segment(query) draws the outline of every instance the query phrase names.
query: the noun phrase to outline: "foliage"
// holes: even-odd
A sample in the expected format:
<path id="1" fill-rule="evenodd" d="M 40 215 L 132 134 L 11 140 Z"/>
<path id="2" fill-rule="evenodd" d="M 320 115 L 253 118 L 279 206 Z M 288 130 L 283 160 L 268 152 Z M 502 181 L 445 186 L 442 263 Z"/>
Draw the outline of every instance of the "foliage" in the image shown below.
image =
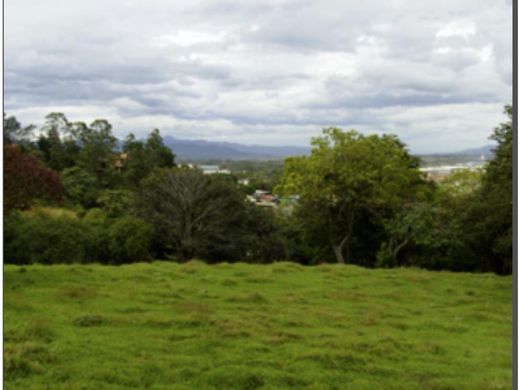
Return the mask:
<path id="1" fill-rule="evenodd" d="M 175 166 L 175 156 L 171 150 L 165 146 L 162 138 L 158 129 L 154 129 L 150 134 L 145 142 L 136 140 L 135 136 L 131 134 L 127 137 L 123 146 L 123 151 L 128 154 L 123 171 L 124 177 L 129 186 L 133 188 L 137 187 L 141 181 L 147 176 L 156 168 L 171 168 Z"/>
<path id="2" fill-rule="evenodd" d="M 175 156 L 171 149 L 166 146 L 165 145 L 161 136 L 159 129 L 154 129 L 149 135 L 146 141 L 146 149 L 150 155 L 148 157 L 150 166 L 154 168 L 156 167 L 161 168 L 170 168 L 175 166 Z"/>
<path id="3" fill-rule="evenodd" d="M 111 263 L 119 264 L 151 260 L 148 250 L 150 245 L 150 241 L 153 229 L 152 226 L 138 218 L 128 215 L 117 219 L 109 226 L 108 231 L 109 245 L 111 256 Z"/>
<path id="4" fill-rule="evenodd" d="M 113 217 L 118 216 L 122 216 L 129 213 L 133 210 L 134 200 L 134 193 L 128 190 L 106 190 L 102 192 L 97 200 L 97 202 L 100 206 L 108 215 Z"/>
<path id="5" fill-rule="evenodd" d="M 498 273 L 512 273 L 512 247 L 513 239 L 512 235 L 513 209 L 512 195 L 513 191 L 512 183 L 513 175 L 513 128 L 512 123 L 513 115 L 512 106 L 505 106 L 505 112 L 508 117 L 508 121 L 499 125 L 495 130 L 491 138 L 498 143 L 493 159 L 486 166 L 482 182 L 482 187 L 468 209 L 467 217 L 468 226 L 472 226 L 472 231 L 468 239 L 470 244 L 478 249 L 478 255 L 486 266 L 481 268 L 485 270 L 492 270 Z"/>
<path id="6" fill-rule="evenodd" d="M 172 251 L 182 259 L 190 259 L 194 257 L 200 257 L 210 260 L 236 259 L 240 257 L 236 247 L 236 236 L 240 234 L 243 221 L 244 199 L 236 187 L 218 177 L 203 174 L 197 170 L 186 168 L 176 168 L 172 169 L 158 169 L 142 183 L 139 202 L 141 216 L 155 227 L 155 235 L 166 251 Z"/>
<path id="7" fill-rule="evenodd" d="M 84 169 L 77 166 L 64 169 L 60 175 L 66 196 L 73 202 L 78 203 L 87 208 L 95 206 L 99 192 L 96 177 Z"/>
<path id="8" fill-rule="evenodd" d="M 439 186 L 439 196 L 450 198 L 454 200 L 456 199 L 462 201 L 466 200 L 481 189 L 483 172 L 481 170 L 457 169 L 441 182 Z"/>
<path id="9" fill-rule="evenodd" d="M 435 240 L 430 238 L 433 234 L 434 218 L 432 206 L 427 203 L 416 203 L 397 211 L 392 217 L 384 222 L 385 229 L 389 237 L 388 241 L 382 244 L 380 253 L 378 253 L 378 266 L 392 267 L 398 265 L 397 258 L 399 251 L 412 241 L 418 244 L 428 242 L 428 244 L 434 244 Z"/>
<path id="10" fill-rule="evenodd" d="M 5 235 L 4 259 L 6 263 L 24 264 L 33 263 L 52 264 L 58 262 L 64 263 L 81 262 L 86 261 L 85 237 L 89 236 L 84 226 L 76 219 L 65 216 L 51 217 L 41 212 L 34 215 L 25 215 L 18 213 L 8 216 L 4 227 Z"/>
<path id="11" fill-rule="evenodd" d="M 440 183 L 427 182 L 418 168 L 419 159 L 410 155 L 401 141 L 392 135 L 368 136 L 331 127 L 312 141 L 312 155 L 279 161 L 224 161 L 218 163 L 233 174 L 206 176 L 196 169 L 175 168 L 175 154 L 165 145 L 158 129 L 154 129 L 143 141 L 130 134 L 121 145 L 112 132 L 112 125 L 103 118 L 89 124 L 69 121 L 63 113 L 49 113 L 37 141 L 31 136 L 35 126 L 23 127 L 15 117 L 4 117 L 4 210 L 9 214 L 5 222 L 5 242 L 10 261 L 124 263 L 155 258 L 175 258 L 184 260 L 196 257 L 211 262 L 222 261 L 270 262 L 289 259 L 306 265 L 327 262 L 349 262 L 369 267 L 417 266 L 432 269 L 448 269 L 460 271 L 492 271 L 502 274 L 512 273 L 512 106 L 505 106 L 509 121 L 496 128 L 491 138 L 498 143 L 495 155 L 482 171 L 458 170 Z M 279 208 L 265 209 L 245 202 L 244 196 L 257 188 L 281 194 Z M 66 232 L 62 239 L 72 241 L 52 247 L 62 229 Z M 64 194 L 66 209 L 46 208 L 62 201 Z M 238 184 L 239 179 L 249 179 L 249 185 Z M 81 235 L 72 239 L 71 231 Z M 22 215 L 16 209 L 26 210 Z"/>
<path id="12" fill-rule="evenodd" d="M 12 213 L 6 217 L 4 225 L 5 241 L 5 262 L 18 264 L 39 263 L 47 264 L 81 262 L 96 262 L 118 264 L 150 260 L 149 248 L 152 231 L 152 227 L 141 219 L 130 215 L 126 215 L 118 218 L 111 218 L 103 210 L 95 208 L 89 210 L 83 218 L 67 209 L 35 208 L 29 211 Z"/>
<path id="13" fill-rule="evenodd" d="M 3 135 L 4 143 L 13 144 L 17 144 L 23 146 L 27 144 L 34 130 L 34 126 L 30 125 L 23 128 L 21 124 L 14 116 L 6 117 L 4 112 L 3 121 Z"/>
<path id="14" fill-rule="evenodd" d="M 74 128 L 74 124 L 70 123 L 64 114 L 60 113 L 51 113 L 47 115 L 37 143 L 38 148 L 41 153 L 46 164 L 52 168 L 60 172 L 64 169 L 72 167 L 76 164 L 80 148 L 75 137 Z"/>
<path id="15" fill-rule="evenodd" d="M 4 210 L 9 211 L 13 209 L 27 209 L 35 199 L 43 199 L 52 202 L 61 202 L 63 195 L 63 191 L 58 174 L 54 171 L 45 167 L 35 156 L 24 152 L 17 145 L 4 144 L 3 150 L 4 156 Z"/>
<path id="16" fill-rule="evenodd" d="M 96 178 L 100 186 L 104 187 L 109 186 L 114 179 L 115 171 L 113 166 L 116 155 L 115 151 L 117 144 L 117 140 L 112 133 L 112 125 L 107 121 L 103 119 L 97 119 L 88 126 L 82 124 L 78 124 L 76 132 L 81 148 L 78 159 L 78 165 Z"/>
<path id="17" fill-rule="evenodd" d="M 256 263 L 269 263 L 275 261 L 282 261 L 290 258 L 289 248 L 285 233 L 283 230 L 283 223 L 273 210 L 251 205 L 245 209 L 245 217 L 244 236 L 241 243 L 245 249 L 243 260 Z"/>
<path id="18" fill-rule="evenodd" d="M 419 160 L 409 155 L 404 146 L 395 136 L 388 135 L 378 136 L 365 136 L 355 131 L 344 132 L 337 128 L 324 129 L 324 135 L 313 140 L 313 148 L 311 156 L 290 158 L 286 160 L 284 173 L 278 191 L 288 195 L 297 194 L 301 196 L 301 207 L 305 208 L 303 218 L 302 224 L 312 230 L 320 229 L 334 251 L 337 261 L 342 263 L 351 261 L 350 250 L 351 242 L 361 217 L 367 212 L 372 218 L 379 219 L 386 213 L 399 208 L 404 202 L 420 197 L 426 186 L 418 169 Z"/>

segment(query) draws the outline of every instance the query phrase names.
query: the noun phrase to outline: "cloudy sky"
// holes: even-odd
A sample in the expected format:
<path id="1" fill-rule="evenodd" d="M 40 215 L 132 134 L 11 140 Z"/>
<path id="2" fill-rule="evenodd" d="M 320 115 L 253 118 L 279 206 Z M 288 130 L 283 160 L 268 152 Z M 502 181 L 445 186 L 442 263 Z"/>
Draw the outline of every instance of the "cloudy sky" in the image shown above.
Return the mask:
<path id="1" fill-rule="evenodd" d="M 181 138 L 214 140 L 269 145 L 308 145 L 310 138 L 320 134 L 322 128 L 330 125 L 357 129 L 367 133 L 393 133 L 399 135 L 416 153 L 450 151 L 485 145 L 494 126 L 504 120 L 502 105 L 512 102 L 512 17 L 511 0 L 347 0 L 329 1 L 307 0 L 190 1 L 140 0 L 6 0 L 4 9 L 5 113 L 16 116 L 24 124 L 41 124 L 45 115 L 51 111 L 64 112 L 70 120 L 109 119 L 119 137 L 131 131 L 141 136 L 156 126 L 165 134 Z"/>

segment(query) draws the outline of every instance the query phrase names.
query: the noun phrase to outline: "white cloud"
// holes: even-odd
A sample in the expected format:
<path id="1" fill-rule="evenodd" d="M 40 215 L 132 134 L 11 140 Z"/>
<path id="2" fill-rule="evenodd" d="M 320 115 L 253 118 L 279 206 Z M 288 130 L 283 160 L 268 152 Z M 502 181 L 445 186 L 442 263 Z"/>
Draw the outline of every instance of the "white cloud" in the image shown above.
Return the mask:
<path id="1" fill-rule="evenodd" d="M 286 143 L 304 145 L 325 126 L 336 125 L 368 131 L 397 133 L 416 151 L 440 151 L 484 145 L 494 125 L 502 120 L 502 104 L 510 103 L 512 82 L 511 3 L 492 0 L 427 0 L 419 2 L 388 1 L 383 8 L 380 1 L 301 0 L 233 2 L 229 1 L 165 2 L 161 0 L 142 2 L 132 0 L 76 2 L 61 0 L 19 0 L 5 3 L 5 110 L 8 115 L 17 115 L 22 122 L 40 124 L 49 111 L 62 111 L 76 121 L 104 117 L 111 121 L 118 136 L 130 131 L 141 134 L 156 126 L 173 136 L 267 144 Z"/>
<path id="2" fill-rule="evenodd" d="M 458 20 L 447 24 L 436 33 L 436 38 L 442 38 L 458 36 L 463 37 L 467 42 L 470 38 L 470 37 L 475 35 L 477 31 L 476 25 L 473 21 L 463 20 Z"/>

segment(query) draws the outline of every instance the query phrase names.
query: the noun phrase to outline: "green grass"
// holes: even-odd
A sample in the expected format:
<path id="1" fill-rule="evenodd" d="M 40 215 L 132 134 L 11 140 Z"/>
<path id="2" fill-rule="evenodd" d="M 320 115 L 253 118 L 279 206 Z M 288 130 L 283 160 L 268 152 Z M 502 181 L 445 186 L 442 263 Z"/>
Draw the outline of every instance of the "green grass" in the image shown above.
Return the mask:
<path id="1" fill-rule="evenodd" d="M 486 274 L 467 274 L 410 269 L 370 270 L 357 267 L 329 265 L 305 267 L 289 263 L 269 265 L 223 264 L 211 266 L 196 262 L 183 264 L 157 262 L 116 267 L 95 265 L 4 266 L 4 387 L 8 389 L 257 389 L 509 389 L 512 381 L 512 278 Z"/>

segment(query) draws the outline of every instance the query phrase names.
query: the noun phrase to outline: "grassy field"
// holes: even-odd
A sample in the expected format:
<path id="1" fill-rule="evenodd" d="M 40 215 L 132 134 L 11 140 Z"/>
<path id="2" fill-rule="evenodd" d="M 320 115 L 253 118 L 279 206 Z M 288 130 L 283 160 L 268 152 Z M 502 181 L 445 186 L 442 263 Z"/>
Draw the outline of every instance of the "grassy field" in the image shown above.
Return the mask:
<path id="1" fill-rule="evenodd" d="M 305 267 L 289 263 L 269 265 L 224 264 L 211 266 L 196 262 L 185 264 L 157 262 L 116 267 L 94 265 L 4 266 L 4 385 L 6 389 L 126 389 L 134 388 L 173 389 L 511 389 L 512 373 L 512 278 L 486 274 L 461 274 L 413 269 L 370 270 L 357 267 L 329 265 Z"/>

